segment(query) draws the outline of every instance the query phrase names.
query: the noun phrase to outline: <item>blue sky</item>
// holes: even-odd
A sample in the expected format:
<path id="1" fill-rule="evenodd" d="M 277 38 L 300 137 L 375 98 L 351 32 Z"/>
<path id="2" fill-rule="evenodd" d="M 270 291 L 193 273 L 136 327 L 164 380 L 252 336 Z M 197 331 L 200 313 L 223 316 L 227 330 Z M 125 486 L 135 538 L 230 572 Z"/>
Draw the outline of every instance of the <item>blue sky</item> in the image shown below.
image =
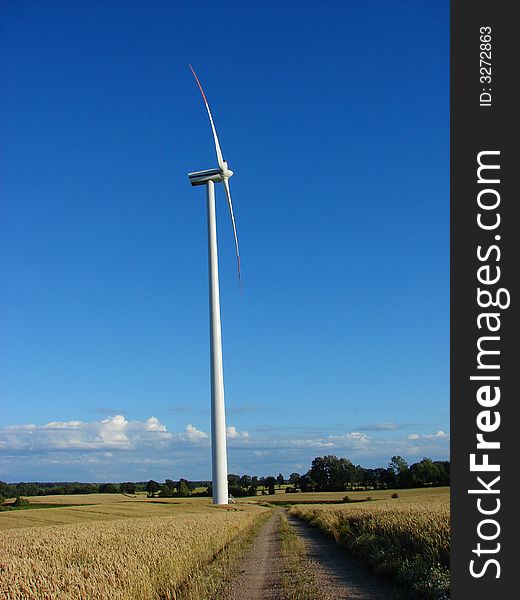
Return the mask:
<path id="1" fill-rule="evenodd" d="M 209 352 L 205 191 L 189 187 L 187 172 L 216 166 L 208 119 L 187 63 L 195 66 L 211 105 L 224 154 L 235 174 L 231 183 L 242 258 L 243 290 L 237 284 L 232 232 L 222 189 L 216 187 L 230 471 L 263 475 L 307 470 L 313 457 L 332 453 L 371 467 L 385 465 L 394 453 L 410 461 L 449 456 L 449 2 L 380 1 L 276 2 L 3 2 L 0 11 L 1 143 L 0 306 L 0 480 L 112 480 L 210 477 Z"/>

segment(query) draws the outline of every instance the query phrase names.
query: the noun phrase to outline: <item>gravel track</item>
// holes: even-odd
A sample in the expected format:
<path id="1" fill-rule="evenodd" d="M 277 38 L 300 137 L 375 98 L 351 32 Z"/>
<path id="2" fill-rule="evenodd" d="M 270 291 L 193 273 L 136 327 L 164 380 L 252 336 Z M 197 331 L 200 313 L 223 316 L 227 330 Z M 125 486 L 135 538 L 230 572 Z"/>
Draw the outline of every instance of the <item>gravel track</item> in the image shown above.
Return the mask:
<path id="1" fill-rule="evenodd" d="M 288 515 L 288 519 L 294 530 L 304 542 L 306 547 L 308 566 L 317 582 L 320 590 L 320 598 L 315 600 L 376 600 L 380 599 L 389 600 L 394 600 L 401 597 L 392 583 L 376 574 L 345 554 L 333 541 L 318 530 L 298 519 Z"/>
<path id="2" fill-rule="evenodd" d="M 279 525 L 280 511 L 276 511 L 274 515 L 264 524 L 241 563 L 239 572 L 229 587 L 225 600 L 277 600 L 281 597 L 280 586 L 281 566 Z"/>
<path id="3" fill-rule="evenodd" d="M 307 554 L 305 561 L 304 568 L 316 582 L 319 595 L 315 600 L 395 600 L 403 597 L 389 581 L 377 575 L 346 555 L 333 542 L 322 533 L 296 518 L 288 515 L 288 519 L 297 534 L 304 542 Z M 265 523 L 240 564 L 240 571 L 231 583 L 223 600 L 281 600 L 283 596 L 283 589 L 280 582 L 283 566 L 279 528 L 281 510 L 276 510 L 273 516 Z"/>

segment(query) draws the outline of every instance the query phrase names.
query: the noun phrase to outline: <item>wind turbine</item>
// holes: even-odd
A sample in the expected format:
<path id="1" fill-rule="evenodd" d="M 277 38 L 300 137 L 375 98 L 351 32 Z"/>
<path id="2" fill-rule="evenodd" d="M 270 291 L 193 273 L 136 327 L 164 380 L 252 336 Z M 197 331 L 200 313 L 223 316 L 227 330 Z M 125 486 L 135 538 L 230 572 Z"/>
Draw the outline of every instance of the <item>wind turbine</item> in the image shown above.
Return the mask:
<path id="1" fill-rule="evenodd" d="M 189 179 L 192 186 L 206 185 L 207 195 L 208 243 L 209 279 L 210 329 L 211 401 L 212 476 L 213 504 L 228 504 L 227 458 L 222 353 L 217 242 L 216 225 L 215 196 L 214 184 L 220 182 L 224 184 L 233 229 L 238 270 L 238 277 L 240 281 L 240 256 L 235 222 L 229 184 L 229 179 L 233 174 L 223 156 L 209 105 L 202 87 L 193 67 L 189 65 L 203 98 L 209 118 L 214 139 L 218 168 L 209 169 L 188 174 Z"/>

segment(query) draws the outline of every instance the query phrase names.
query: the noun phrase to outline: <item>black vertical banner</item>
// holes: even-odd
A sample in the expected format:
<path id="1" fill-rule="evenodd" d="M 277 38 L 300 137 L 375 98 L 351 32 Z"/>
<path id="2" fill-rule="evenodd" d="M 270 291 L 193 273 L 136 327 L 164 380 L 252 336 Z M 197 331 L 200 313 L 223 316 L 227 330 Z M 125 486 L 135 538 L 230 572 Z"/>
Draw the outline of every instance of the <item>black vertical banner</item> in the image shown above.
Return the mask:
<path id="1" fill-rule="evenodd" d="M 515 577 L 520 571 L 517 564 L 516 533 L 520 495 L 512 489 L 517 486 L 520 437 L 517 415 L 519 396 L 515 379 L 520 376 L 520 354 L 515 346 L 518 329 L 518 282 L 520 270 L 520 226 L 519 211 L 520 157 L 518 150 L 518 87 L 520 26 L 513 14 L 515 3 L 503 1 L 452 0 L 451 11 L 451 364 L 452 599 L 508 598 L 517 596 Z"/>

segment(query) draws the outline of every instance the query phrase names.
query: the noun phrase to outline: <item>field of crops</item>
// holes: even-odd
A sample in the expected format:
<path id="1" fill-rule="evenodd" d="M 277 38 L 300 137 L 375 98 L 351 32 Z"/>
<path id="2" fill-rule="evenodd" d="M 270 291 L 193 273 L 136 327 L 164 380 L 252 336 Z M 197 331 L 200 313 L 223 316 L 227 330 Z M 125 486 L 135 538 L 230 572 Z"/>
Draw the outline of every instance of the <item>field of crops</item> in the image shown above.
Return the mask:
<path id="1" fill-rule="evenodd" d="M 395 499 L 390 498 L 366 502 L 338 505 L 293 506 L 289 512 L 318 527 L 331 536 L 351 553 L 359 558 L 378 572 L 392 577 L 415 590 L 420 598 L 431 598 L 440 599 L 449 597 L 450 510 L 449 512 L 449 494 L 436 494 L 431 490 L 430 495 L 423 493 L 414 499 L 413 494 Z"/>
<path id="2" fill-rule="evenodd" d="M 163 599 L 176 598 L 176 592 L 234 538 L 242 535 L 264 516 L 267 509 L 255 506 L 238 507 L 228 510 L 194 502 L 191 511 L 182 506 L 140 504 L 140 518 L 119 517 L 108 522 L 91 521 L 73 524 L 38 526 L 2 531 L 0 535 L 0 598 L 12 600 L 47 598 L 68 600 L 81 599 L 97 600 L 106 599 Z M 41 512 L 47 514 L 68 510 L 50 508 L 21 511 L 18 514 Z M 170 509 L 170 515 L 144 516 L 143 512 L 158 509 Z M 110 507 L 109 503 L 97 507 Z"/>
<path id="3" fill-rule="evenodd" d="M 94 521 L 110 521 L 127 518 L 137 518 L 171 516 L 179 512 L 186 513 L 195 513 L 207 511 L 211 503 L 209 498 L 171 499 L 155 500 L 147 499 L 145 494 L 135 497 L 125 496 L 121 494 L 90 494 L 88 495 L 46 496 L 30 498 L 31 510 L 21 510 L 0 512 L 0 530 L 24 528 L 28 527 L 70 524 L 77 524 Z M 57 505 L 62 503 L 66 506 L 54 508 L 44 508 L 48 505 Z M 34 508 L 38 506 L 43 508 Z"/>
<path id="4" fill-rule="evenodd" d="M 205 570 L 215 557 L 225 555 L 231 541 L 243 537 L 270 512 L 258 504 L 306 500 L 306 504 L 291 506 L 290 512 L 320 528 L 377 571 L 391 576 L 416 590 L 419 598 L 445 599 L 449 594 L 449 488 L 398 490 L 398 498 L 392 498 L 393 491 L 345 492 L 286 494 L 243 499 L 237 504 L 226 508 L 212 506 L 210 498 L 187 498 L 149 499 L 145 495 L 100 494 L 33 497 L 30 509 L 0 511 L 0 598 L 13 600 L 47 598 L 52 599 L 138 599 L 209 598 L 214 588 L 228 573 L 227 566 L 211 579 Z M 341 504 L 318 504 L 322 502 L 341 501 L 346 495 L 349 501 Z M 67 506 L 54 507 L 61 502 Z"/>

